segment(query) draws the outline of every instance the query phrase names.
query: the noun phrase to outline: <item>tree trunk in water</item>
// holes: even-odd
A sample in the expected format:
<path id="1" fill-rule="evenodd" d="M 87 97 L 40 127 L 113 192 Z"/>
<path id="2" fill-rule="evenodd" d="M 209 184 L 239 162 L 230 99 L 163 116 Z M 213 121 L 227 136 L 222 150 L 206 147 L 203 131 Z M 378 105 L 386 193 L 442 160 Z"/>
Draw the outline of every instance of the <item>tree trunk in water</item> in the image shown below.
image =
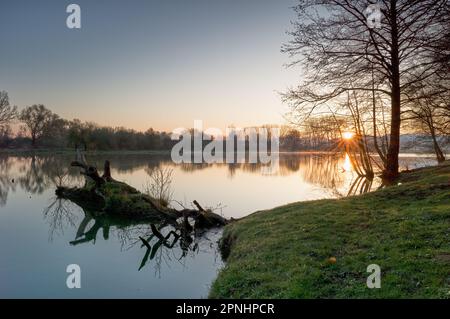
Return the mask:
<path id="1" fill-rule="evenodd" d="M 392 180 L 398 177 L 399 171 L 400 132 L 401 116 L 401 96 L 400 75 L 399 42 L 398 33 L 396 0 L 391 0 L 391 14 L 390 12 L 392 27 L 392 42 L 391 53 L 392 77 L 391 116 L 391 124 L 390 141 L 386 161 L 386 166 L 383 174 L 385 179 Z"/>

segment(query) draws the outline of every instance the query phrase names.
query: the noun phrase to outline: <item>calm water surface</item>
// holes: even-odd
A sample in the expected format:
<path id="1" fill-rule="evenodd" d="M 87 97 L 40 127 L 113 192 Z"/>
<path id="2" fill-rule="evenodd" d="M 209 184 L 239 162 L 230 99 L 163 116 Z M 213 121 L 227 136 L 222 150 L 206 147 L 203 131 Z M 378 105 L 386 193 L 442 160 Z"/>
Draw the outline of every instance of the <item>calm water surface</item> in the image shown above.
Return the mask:
<path id="1" fill-rule="evenodd" d="M 147 249 L 141 246 L 139 235 L 147 239 L 151 234 L 150 225 L 120 223 L 105 218 L 95 219 L 74 204 L 55 199 L 55 186 L 73 158 L 67 155 L 15 156 L 0 155 L 0 298 L 7 298 L 91 298 L 200 298 L 207 297 L 210 285 L 223 264 L 217 250 L 217 241 L 221 235 L 221 230 L 214 230 L 194 239 L 187 250 L 179 241 L 172 247 L 162 246 L 146 254 Z M 179 207 L 179 202 L 188 207 L 193 200 L 197 200 L 205 207 L 213 207 L 224 216 L 238 218 L 259 210 L 266 209 L 292 202 L 344 196 L 375 188 L 379 185 L 378 180 L 371 183 L 357 179 L 345 157 L 315 154 L 281 154 L 278 168 L 269 173 L 267 168 L 252 164 L 174 165 L 168 156 L 143 155 L 113 155 L 89 156 L 88 160 L 100 167 L 106 158 L 111 161 L 113 177 L 143 191 L 149 180 L 149 172 L 156 167 L 173 169 L 173 207 Z M 66 285 L 66 267 L 70 264 L 78 264 L 81 268 L 81 289 L 68 289 Z M 401 158 L 402 167 L 412 168 L 436 164 L 432 157 L 408 155 Z M 70 169 L 63 183 L 75 186 L 84 183 L 77 169 Z"/>

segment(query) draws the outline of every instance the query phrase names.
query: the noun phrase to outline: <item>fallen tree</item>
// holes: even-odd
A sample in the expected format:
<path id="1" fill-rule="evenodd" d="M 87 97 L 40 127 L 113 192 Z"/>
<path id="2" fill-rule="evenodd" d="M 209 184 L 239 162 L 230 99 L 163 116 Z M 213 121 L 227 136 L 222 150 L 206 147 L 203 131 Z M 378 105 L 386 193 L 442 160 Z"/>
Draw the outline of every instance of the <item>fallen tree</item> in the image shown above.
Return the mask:
<path id="1" fill-rule="evenodd" d="M 189 219 L 193 220 L 193 230 L 200 230 L 224 226 L 229 221 L 208 209 L 204 209 L 197 201 L 193 202 L 196 208 L 186 208 L 178 210 L 162 204 L 156 199 L 146 194 L 144 194 L 127 184 L 113 179 L 111 175 L 110 162 L 105 160 L 103 175 L 100 175 L 96 167 L 88 164 L 84 156 L 78 151 L 76 160 L 71 163 L 71 167 L 79 167 L 81 170 L 81 174 L 85 176 L 85 185 L 82 187 L 73 187 L 73 188 L 58 186 L 56 190 L 56 195 L 60 198 L 70 200 L 82 208 L 91 211 L 107 214 L 108 216 L 141 221 L 147 221 L 150 223 L 166 223 L 171 225 L 180 230 L 185 231 L 191 227 Z"/>

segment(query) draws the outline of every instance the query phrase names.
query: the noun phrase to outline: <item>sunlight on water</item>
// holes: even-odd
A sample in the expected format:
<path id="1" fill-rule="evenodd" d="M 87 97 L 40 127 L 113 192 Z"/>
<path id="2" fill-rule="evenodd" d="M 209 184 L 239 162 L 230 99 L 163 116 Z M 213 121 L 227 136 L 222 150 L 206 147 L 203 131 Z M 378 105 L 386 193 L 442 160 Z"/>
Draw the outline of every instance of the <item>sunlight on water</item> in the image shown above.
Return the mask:
<path id="1" fill-rule="evenodd" d="M 346 153 L 344 162 L 343 166 L 343 170 L 346 172 L 350 172 L 353 171 L 353 166 L 351 162 L 351 160 L 348 154 Z"/>

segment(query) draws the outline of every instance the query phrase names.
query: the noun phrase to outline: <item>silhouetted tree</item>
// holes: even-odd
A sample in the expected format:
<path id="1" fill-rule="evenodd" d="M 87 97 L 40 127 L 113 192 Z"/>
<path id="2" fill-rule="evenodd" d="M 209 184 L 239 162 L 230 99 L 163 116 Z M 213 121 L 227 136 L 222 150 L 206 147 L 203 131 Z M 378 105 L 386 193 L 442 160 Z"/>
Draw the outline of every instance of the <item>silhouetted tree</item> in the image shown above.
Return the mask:
<path id="1" fill-rule="evenodd" d="M 429 133 L 431 137 L 433 142 L 433 146 L 438 162 L 441 163 L 445 161 L 445 157 L 443 152 L 439 144 L 436 128 L 436 122 L 439 121 L 437 111 L 437 109 L 430 104 L 423 103 L 418 109 L 413 111 L 416 116 L 416 121 L 422 126 L 424 131 Z"/>
<path id="2" fill-rule="evenodd" d="M 13 140 L 11 127 L 8 125 L 3 125 L 5 126 L 0 126 L 0 147 L 2 148 L 10 146 Z"/>
<path id="3" fill-rule="evenodd" d="M 448 22 L 449 0 L 394 0 L 378 1 L 379 10 L 375 10 L 368 17 L 368 0 L 300 0 L 295 9 L 298 15 L 298 19 L 291 34 L 293 39 L 282 49 L 293 57 L 301 56 L 291 64 L 301 64 L 306 76 L 304 82 L 298 88 L 289 90 L 285 95 L 285 99 L 290 102 L 295 110 L 304 116 L 321 110 L 327 103 L 340 98 L 350 91 L 374 92 L 381 95 L 390 101 L 390 136 L 384 171 L 385 178 L 395 178 L 398 174 L 398 162 L 402 106 L 410 101 L 406 93 L 411 87 L 435 74 L 438 67 L 438 61 L 434 58 L 438 51 L 445 50 L 437 43 L 445 43 Z M 380 17 L 379 26 L 371 19 Z"/>
<path id="4" fill-rule="evenodd" d="M 20 112 L 19 120 L 24 123 L 24 127 L 26 131 L 30 134 L 31 138 L 32 146 L 35 147 L 38 140 L 45 136 L 49 136 L 54 129 L 56 124 L 61 126 L 61 120 L 58 115 L 54 114 L 43 105 L 33 105 L 26 108 Z"/>
<path id="5" fill-rule="evenodd" d="M 418 94 L 426 97 L 418 99 L 408 107 L 406 119 L 410 121 L 409 125 L 411 126 L 413 131 L 427 134 L 431 137 L 436 157 L 439 163 L 445 162 L 445 156 L 440 143 L 445 136 L 450 136 L 450 101 L 450 90 L 447 89 L 444 93 L 436 94 L 431 94 L 438 86 L 438 78 L 434 77 L 435 81 L 434 84 L 427 83 L 422 89 L 420 93 L 412 92 L 413 96 Z"/>
<path id="6" fill-rule="evenodd" d="M 0 91 L 0 127 L 2 127 L 9 124 L 10 122 L 16 118 L 17 114 L 17 107 L 15 106 L 11 106 L 9 102 L 9 100 L 8 93 L 4 91 Z"/>

